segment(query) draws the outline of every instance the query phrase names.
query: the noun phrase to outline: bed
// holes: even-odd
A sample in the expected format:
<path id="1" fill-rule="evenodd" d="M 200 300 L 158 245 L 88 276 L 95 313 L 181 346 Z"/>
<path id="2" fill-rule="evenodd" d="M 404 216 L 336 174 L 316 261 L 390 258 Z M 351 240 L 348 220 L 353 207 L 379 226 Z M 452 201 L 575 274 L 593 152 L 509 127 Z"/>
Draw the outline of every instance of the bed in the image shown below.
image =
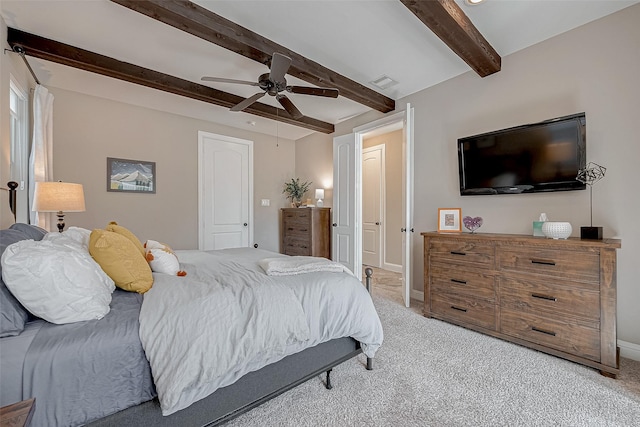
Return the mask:
<path id="1" fill-rule="evenodd" d="M 25 315 L 23 328 L 0 338 L 0 402 L 2 406 L 33 397 L 37 400 L 32 426 L 123 426 L 194 426 L 217 425 L 237 416 L 297 385 L 322 374 L 327 388 L 331 388 L 330 372 L 333 367 L 362 353 L 363 366 L 371 370 L 373 357 L 383 338 L 381 324 L 365 287 L 349 272 L 313 271 L 301 274 L 268 275 L 261 262 L 268 259 L 279 261 L 290 257 L 254 248 L 217 251 L 174 251 L 186 276 L 153 272 L 153 286 L 144 294 L 117 289 L 110 292 L 109 310 L 102 318 L 55 325 L 29 313 L 4 315 L 9 308 L 20 309 L 20 302 L 2 282 L 3 332 L 8 321 L 19 322 Z M 14 224 L 10 229 L 0 230 L 3 253 L 12 244 L 23 240 L 46 241 L 57 236 L 26 224 Z M 230 318 L 242 320 L 229 323 Z"/>

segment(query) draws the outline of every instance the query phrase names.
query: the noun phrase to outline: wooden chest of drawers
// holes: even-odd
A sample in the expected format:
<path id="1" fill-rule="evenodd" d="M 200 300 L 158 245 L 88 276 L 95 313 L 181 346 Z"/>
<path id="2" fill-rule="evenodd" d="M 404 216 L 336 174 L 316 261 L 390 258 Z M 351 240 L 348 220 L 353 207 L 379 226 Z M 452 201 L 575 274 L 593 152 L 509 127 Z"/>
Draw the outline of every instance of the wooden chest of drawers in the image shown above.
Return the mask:
<path id="1" fill-rule="evenodd" d="M 331 259 L 331 223 L 330 208 L 283 208 L 281 211 L 281 253 L 289 255 L 304 256 L 316 256 Z"/>
<path id="2" fill-rule="evenodd" d="M 621 244 L 620 240 L 608 239 L 600 241 L 575 239 L 557 240 L 521 235 L 450 233 L 424 233 L 424 315 L 447 321 L 599 369 L 603 374 L 615 377 L 620 371 L 616 339 L 616 250 Z"/>

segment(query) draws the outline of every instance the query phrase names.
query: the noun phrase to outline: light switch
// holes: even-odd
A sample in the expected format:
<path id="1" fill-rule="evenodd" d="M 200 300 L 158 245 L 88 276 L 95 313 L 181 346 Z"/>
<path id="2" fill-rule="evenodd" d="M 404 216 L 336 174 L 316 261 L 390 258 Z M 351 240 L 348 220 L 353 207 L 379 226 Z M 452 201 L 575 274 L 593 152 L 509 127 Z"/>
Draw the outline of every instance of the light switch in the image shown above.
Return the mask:
<path id="1" fill-rule="evenodd" d="M 266 207 L 270 206 L 270 199 L 261 199 L 261 206 Z"/>

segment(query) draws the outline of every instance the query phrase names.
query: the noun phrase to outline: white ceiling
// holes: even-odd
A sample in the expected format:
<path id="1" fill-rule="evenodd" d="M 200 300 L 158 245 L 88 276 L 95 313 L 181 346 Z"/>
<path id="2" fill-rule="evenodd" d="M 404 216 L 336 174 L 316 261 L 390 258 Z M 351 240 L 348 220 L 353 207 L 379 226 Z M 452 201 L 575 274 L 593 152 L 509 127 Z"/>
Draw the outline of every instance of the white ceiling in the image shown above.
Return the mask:
<path id="1" fill-rule="evenodd" d="M 194 2 L 361 84 L 376 89 L 370 82 L 385 74 L 398 81 L 396 85 L 380 92 L 393 99 L 398 99 L 469 71 L 469 67 L 451 51 L 398 0 L 356 0 L 352 1 L 308 0 L 275 1 L 271 0 L 195 0 Z M 107 0 L 1 0 L 1 13 L 8 26 L 198 83 L 204 75 L 254 81 L 267 70 L 265 66 Z M 482 5 L 470 6 L 462 0 L 456 0 L 472 22 L 502 57 L 636 3 L 640 0 L 486 0 Z M 301 138 L 312 131 L 243 113 L 231 113 L 225 108 L 33 58 L 27 58 L 42 84 L 259 132 L 292 139 Z M 343 97 L 336 99 L 290 94 L 290 98 L 305 115 L 334 124 L 370 109 Z M 247 97 L 256 93 L 256 87 L 218 83 L 205 83 L 223 91 Z M 288 84 L 309 86 L 304 82 L 288 76 Z M 273 97 L 264 97 L 259 101 L 279 106 Z"/>

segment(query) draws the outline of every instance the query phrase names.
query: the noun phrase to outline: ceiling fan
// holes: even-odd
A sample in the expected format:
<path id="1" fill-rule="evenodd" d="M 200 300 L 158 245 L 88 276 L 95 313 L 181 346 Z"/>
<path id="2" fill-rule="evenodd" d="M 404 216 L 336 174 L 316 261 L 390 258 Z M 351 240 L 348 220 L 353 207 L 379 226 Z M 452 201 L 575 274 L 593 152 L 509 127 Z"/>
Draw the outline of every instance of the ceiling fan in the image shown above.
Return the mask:
<path id="1" fill-rule="evenodd" d="M 337 98 L 340 90 L 332 88 L 322 88 L 299 86 L 288 86 L 285 77 L 285 75 L 291 64 L 291 58 L 279 53 L 275 52 L 272 57 L 271 61 L 270 72 L 260 75 L 257 82 L 253 82 L 241 80 L 212 77 L 202 77 L 203 81 L 241 84 L 260 87 L 262 91 L 242 101 L 231 108 L 230 111 L 242 111 L 267 94 L 274 96 L 287 112 L 296 120 L 304 116 L 300 111 L 286 95 L 280 92 L 287 92 L 297 94 L 310 95 Z"/>

